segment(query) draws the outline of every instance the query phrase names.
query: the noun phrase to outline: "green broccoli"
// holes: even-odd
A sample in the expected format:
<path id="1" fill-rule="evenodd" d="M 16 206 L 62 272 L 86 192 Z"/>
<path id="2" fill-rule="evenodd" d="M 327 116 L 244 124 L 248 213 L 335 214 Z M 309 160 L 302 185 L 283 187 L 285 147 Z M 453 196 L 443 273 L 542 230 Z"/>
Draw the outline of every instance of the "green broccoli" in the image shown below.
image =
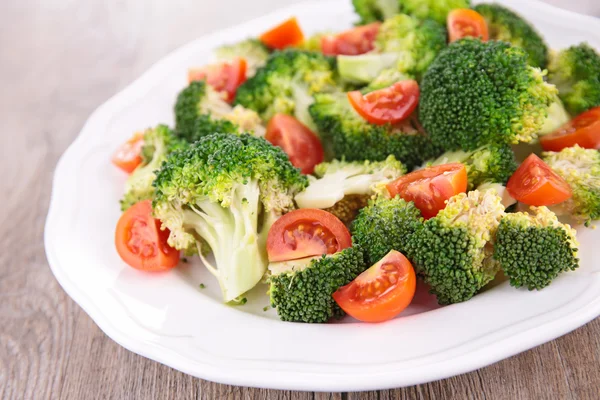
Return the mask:
<path id="1" fill-rule="evenodd" d="M 437 156 L 441 153 L 441 149 L 432 143 L 428 136 L 421 130 L 416 118 L 412 117 L 397 125 L 377 125 L 369 123 L 354 110 L 345 93 L 337 94 L 321 94 L 315 96 L 315 101 L 309 108 L 309 112 L 317 127 L 324 147 L 337 158 L 352 161 L 364 160 L 379 161 L 385 160 L 390 154 L 403 163 L 410 169 L 423 163 L 423 161 Z"/>
<path id="2" fill-rule="evenodd" d="M 398 0 L 401 12 L 411 15 L 420 19 L 432 19 L 441 24 L 445 25 L 446 23 L 448 13 L 454 9 L 459 9 L 470 8 L 470 0 Z"/>
<path id="3" fill-rule="evenodd" d="M 484 183 L 498 183 L 505 184 L 516 169 L 517 165 L 514 154 L 510 145 L 502 144 L 489 144 L 472 151 L 467 151 L 459 150 L 446 152 L 436 159 L 427 163 L 427 166 L 433 166 L 456 162 L 464 164 L 467 170 L 468 180 L 468 189 L 471 190 L 479 186 Z"/>
<path id="4" fill-rule="evenodd" d="M 185 143 L 175 136 L 170 128 L 165 125 L 158 125 L 157 127 L 146 130 L 143 135 L 144 145 L 142 148 L 142 162 L 132 173 L 127 180 L 125 187 L 125 192 L 120 202 L 122 211 L 124 211 L 136 203 L 143 200 L 152 199 L 154 194 L 154 188 L 152 184 L 155 178 L 155 172 L 170 153 L 178 149 L 185 147 Z"/>
<path id="5" fill-rule="evenodd" d="M 553 132 L 571 120 L 570 116 L 567 112 L 565 108 L 558 95 L 557 94 L 548 109 L 548 115 L 544 122 L 543 126 L 538 133 L 539 137 Z"/>
<path id="6" fill-rule="evenodd" d="M 255 75 L 257 69 L 264 66 L 269 56 L 269 49 L 259 40 L 255 38 L 249 38 L 236 43 L 222 46 L 216 49 L 216 55 L 219 60 L 225 61 L 229 61 L 235 58 L 240 57 L 244 58 L 247 64 L 246 71 L 246 77 L 250 77 Z"/>
<path id="7" fill-rule="evenodd" d="M 385 188 L 385 184 L 406 173 L 406 167 L 391 154 L 386 160 L 378 162 L 362 161 L 349 162 L 336 160 L 328 163 L 322 163 L 316 166 L 315 171 L 316 178 L 309 177 L 309 185 L 304 191 L 297 194 L 295 200 L 299 208 L 314 208 L 323 209 L 335 215 L 346 224 L 350 223 L 356 215 L 359 209 L 365 206 L 371 196 Z"/>
<path id="8" fill-rule="evenodd" d="M 549 285 L 560 273 L 576 269 L 578 265 L 576 232 L 569 225 L 560 223 L 555 214 L 545 207 L 531 207 L 532 214 L 520 212 L 508 214 L 502 219 L 498 228 L 494 253 L 494 257 L 510 280 L 510 284 L 515 287 L 525 286 L 530 290 L 543 288 Z"/>
<path id="9" fill-rule="evenodd" d="M 314 126 L 307 112 L 307 108 L 312 102 L 314 93 L 325 92 L 331 92 L 339 90 L 336 84 L 335 59 L 316 52 L 311 52 L 294 49 L 290 49 L 272 53 L 265 66 L 257 71 L 256 75 L 249 79 L 238 88 L 234 103 L 256 111 L 264 120 L 268 120 L 277 113 L 283 113 L 293 115 L 301 122 L 310 127 Z"/>
<path id="10" fill-rule="evenodd" d="M 226 102 L 220 94 L 204 81 L 193 81 L 184 89 L 178 95 L 174 109 L 175 115 L 175 132 L 177 136 L 190 143 L 194 142 L 204 136 L 214 133 L 224 133 L 239 134 L 245 132 L 253 132 L 255 136 L 264 136 L 265 129 L 259 116 L 253 111 L 240 106 L 232 107 Z"/>
<path id="11" fill-rule="evenodd" d="M 359 24 L 363 25 L 366 24 L 377 21 L 382 21 L 391 17 L 399 13 L 399 0 L 352 0 L 355 11 L 360 18 Z"/>
<path id="12" fill-rule="evenodd" d="M 543 159 L 551 168 L 568 182 L 571 187 L 573 194 L 572 198 L 558 205 L 553 207 L 557 212 L 570 214 L 578 221 L 589 223 L 591 221 L 600 219 L 600 151 L 593 149 L 585 149 L 576 145 L 573 147 L 566 148 L 558 152 L 543 152 Z"/>
<path id="13" fill-rule="evenodd" d="M 548 49 L 544 40 L 532 25 L 521 16 L 507 8 L 497 4 L 478 4 L 473 9 L 483 16 L 487 23 L 490 39 L 507 42 L 515 46 L 523 48 L 528 55 L 528 60 L 529 64 L 535 67 L 544 68 L 546 67 L 548 55 Z"/>
<path id="14" fill-rule="evenodd" d="M 600 106 L 600 55 L 590 46 L 586 43 L 582 43 L 576 46 L 572 46 L 555 54 L 552 54 L 548 65 L 549 75 L 548 77 L 550 82 L 556 85 L 559 91 L 559 95 L 569 113 L 576 115 L 596 106 Z"/>
<path id="15" fill-rule="evenodd" d="M 314 323 L 323 323 L 334 317 L 338 319 L 346 315 L 332 298 L 332 294 L 339 288 L 349 283 L 366 269 L 362 252 L 359 247 L 349 247 L 333 255 L 327 255 L 269 264 L 270 275 L 268 279 L 270 286 L 269 293 L 272 307 L 276 308 L 279 318 L 284 321 Z"/>
<path id="16" fill-rule="evenodd" d="M 504 207 L 501 203 L 501 198 L 492 190 L 481 192 L 476 190 L 468 193 L 461 193 L 451 198 L 447 203 L 446 208 L 439 212 L 437 216 L 426 221 L 423 226 L 412 235 L 407 245 L 407 254 L 418 272 L 431 287 L 431 293 L 436 294 L 439 304 L 450 304 L 465 301 L 471 298 L 486 284 L 494 278 L 499 269 L 499 264 L 491 257 L 493 252 L 493 242 L 497 228 L 504 213 Z"/>
<path id="17" fill-rule="evenodd" d="M 398 196 L 390 199 L 384 196 L 379 196 L 373 200 L 370 200 L 368 206 L 360 210 L 352 225 L 351 230 L 353 237 L 353 242 L 362 248 L 365 256 L 366 265 L 372 265 L 381 259 L 391 250 L 396 250 L 406 254 L 408 242 L 413 234 L 421 227 L 423 220 L 421 213 L 412 201 L 408 202 Z"/>
<path id="18" fill-rule="evenodd" d="M 352 56 L 342 55 L 338 56 L 338 70 L 342 78 L 351 82 L 368 83 L 377 78 L 379 74 L 391 68 L 418 80 L 441 50 L 446 46 L 446 32 L 443 26 L 432 20 L 426 20 L 422 21 L 405 14 L 398 14 L 384 21 L 381 26 L 375 40 L 375 50 L 366 54 Z"/>
<path id="19" fill-rule="evenodd" d="M 489 143 L 508 143 L 531 142 L 542 127 L 548 114 L 548 107 L 555 98 L 556 88 L 545 82 L 542 71 L 527 64 L 527 56 L 522 48 L 512 47 L 507 43 L 493 41 L 485 42 L 470 38 L 456 41 L 443 50 L 430 66 L 422 81 L 419 114 L 424 128 L 430 134 L 433 141 L 448 150 L 455 149 L 472 150 Z"/>
<path id="20" fill-rule="evenodd" d="M 261 279 L 267 269 L 266 236 L 273 222 L 282 214 L 294 208 L 293 196 L 307 185 L 307 180 L 290 162 L 285 153 L 262 138 L 257 138 L 248 134 L 236 135 L 216 133 L 204 137 L 184 150 L 172 153 L 157 172 L 154 186 L 156 190 L 153 205 L 155 215 L 170 232 L 168 242 L 173 248 L 188 250 L 193 247 L 203 245 L 199 238 L 206 242 L 214 254 L 215 266 L 203 259 L 209 271 L 217 277 L 226 303 L 234 300 L 256 285 Z"/>
<path id="21" fill-rule="evenodd" d="M 325 36 L 331 34 L 330 32 L 318 32 L 304 39 L 304 41 L 293 47 L 300 50 L 316 52 L 322 52 L 321 45 L 321 39 Z"/>

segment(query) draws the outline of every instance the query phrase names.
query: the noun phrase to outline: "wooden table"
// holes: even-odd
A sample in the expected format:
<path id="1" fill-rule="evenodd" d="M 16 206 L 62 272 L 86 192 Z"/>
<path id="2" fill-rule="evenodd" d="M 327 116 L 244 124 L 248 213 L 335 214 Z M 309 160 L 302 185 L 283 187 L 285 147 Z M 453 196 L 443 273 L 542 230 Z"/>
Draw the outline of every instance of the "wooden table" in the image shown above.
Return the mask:
<path id="1" fill-rule="evenodd" d="M 42 238 L 54 167 L 60 155 L 79 132 L 85 120 L 94 109 L 142 73 L 153 63 L 175 48 L 205 33 L 261 15 L 270 9 L 270 0 L 170 1 L 148 0 L 144 1 L 2 0 L 0 7 L 0 78 L 0 147 L 2 151 L 0 188 L 3 198 L 0 209 L 0 399 L 45 398 L 86 399 L 100 398 L 305 399 L 423 399 L 427 398 L 526 399 L 600 398 L 600 318 L 566 336 L 537 348 L 475 372 L 437 382 L 403 389 L 366 393 L 321 394 L 250 389 L 212 383 L 191 377 L 127 351 L 105 336 L 88 316 L 65 294 L 51 274 L 45 256 Z M 282 6 L 295 0 L 280 1 L 278 5 Z"/>

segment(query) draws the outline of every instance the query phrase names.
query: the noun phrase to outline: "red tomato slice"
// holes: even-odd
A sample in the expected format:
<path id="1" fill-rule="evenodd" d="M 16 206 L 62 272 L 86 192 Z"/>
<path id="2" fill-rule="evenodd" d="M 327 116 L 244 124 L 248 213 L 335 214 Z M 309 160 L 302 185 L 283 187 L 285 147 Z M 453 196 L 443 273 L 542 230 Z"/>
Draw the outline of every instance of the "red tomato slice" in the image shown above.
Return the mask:
<path id="1" fill-rule="evenodd" d="M 389 320 L 401 313 L 411 302 L 414 296 L 416 288 L 416 276 L 412 265 L 406 257 L 397 251 L 392 250 L 382 259 L 356 278 L 349 284 L 338 289 L 333 295 L 335 301 L 349 315 L 363 322 L 381 322 Z"/>
<path id="2" fill-rule="evenodd" d="M 460 193 L 466 192 L 467 186 L 467 174 L 466 167 L 460 163 L 450 163 L 418 170 L 403 176 L 387 184 L 387 189 L 392 197 L 398 195 L 407 201 L 413 201 L 425 219 L 431 218 L 437 215 L 439 211 L 445 208 L 447 200 L 453 196 Z"/>
<path id="3" fill-rule="evenodd" d="M 230 62 L 225 62 L 213 64 L 198 68 L 193 68 L 188 71 L 188 82 L 196 81 L 205 79 L 207 83 L 213 87 L 216 91 L 223 92 L 227 94 L 226 100 L 229 102 L 233 101 L 238 87 L 245 82 L 246 78 L 247 63 L 245 58 L 237 57 Z"/>
<path id="4" fill-rule="evenodd" d="M 274 49 L 282 49 L 291 46 L 299 45 L 304 39 L 304 35 L 297 21 L 296 17 L 292 17 L 271 29 L 260 35 L 260 40 L 267 46 Z"/>
<path id="5" fill-rule="evenodd" d="M 298 209 L 284 215 L 276 221 L 270 229 L 267 240 L 267 254 L 270 262 L 286 261 L 325 254 L 334 254 L 344 249 L 352 246 L 351 236 L 345 225 L 331 213 L 318 209 Z"/>
<path id="6" fill-rule="evenodd" d="M 112 157 L 112 163 L 127 173 L 133 172 L 142 162 L 141 151 L 144 144 L 144 132 L 137 132 L 129 139 L 119 147 Z"/>
<path id="7" fill-rule="evenodd" d="M 537 206 L 545 206 L 557 204 L 569 199 L 572 195 L 572 191 L 569 184 L 560 176 L 557 174 L 535 154 L 531 154 L 519 167 L 510 178 L 507 184 L 507 189 L 510 195 L 518 201 L 528 205 Z"/>
<path id="8" fill-rule="evenodd" d="M 321 38 L 321 48 L 323 53 L 330 56 L 341 55 L 358 55 L 366 53 L 374 49 L 374 41 L 381 25 L 378 21 L 370 24 L 356 27 L 352 29 L 333 35 L 326 35 Z"/>
<path id="9" fill-rule="evenodd" d="M 447 26 L 449 37 L 449 41 L 453 42 L 459 39 L 467 37 L 472 37 L 481 38 L 482 41 L 487 41 L 489 38 L 487 23 L 481 14 L 471 9 L 454 9 L 447 15 Z"/>
<path id="10" fill-rule="evenodd" d="M 277 114 L 271 118 L 268 124 L 265 139 L 274 145 L 281 147 L 288 156 L 291 162 L 295 167 L 300 168 L 301 172 L 305 174 L 310 174 L 314 172 L 314 167 L 324 161 L 324 152 L 320 141 L 314 132 L 293 117 L 285 114 Z"/>
<path id="11" fill-rule="evenodd" d="M 418 83 L 413 80 L 407 80 L 395 83 L 390 87 L 374 91 L 364 95 L 359 91 L 352 91 L 347 94 L 349 100 L 354 109 L 365 119 L 369 122 L 374 124 L 381 125 L 388 123 L 396 123 L 408 118 L 417 107 L 420 93 Z"/>
<path id="12" fill-rule="evenodd" d="M 152 208 L 150 199 L 135 204 L 124 212 L 118 221 L 115 234 L 115 243 L 117 251 L 124 262 L 136 269 L 154 272 L 167 270 L 176 266 L 181 254 L 167 244 L 169 230 L 160 230 L 160 222 L 152 217 Z"/>
<path id="13" fill-rule="evenodd" d="M 577 144 L 581 147 L 588 149 L 600 149 L 600 107 L 595 107 L 579 115 L 574 119 L 564 125 L 556 131 L 550 134 L 546 135 L 540 137 L 540 142 L 543 149 L 547 151 L 553 151 L 557 152 L 568 147 L 572 147 Z"/>

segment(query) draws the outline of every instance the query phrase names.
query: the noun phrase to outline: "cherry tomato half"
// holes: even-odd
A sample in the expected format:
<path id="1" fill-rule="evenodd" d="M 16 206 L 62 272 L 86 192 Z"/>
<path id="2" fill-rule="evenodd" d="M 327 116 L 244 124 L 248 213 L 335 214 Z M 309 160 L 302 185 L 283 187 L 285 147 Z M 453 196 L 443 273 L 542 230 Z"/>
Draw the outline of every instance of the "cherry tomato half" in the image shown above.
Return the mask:
<path id="1" fill-rule="evenodd" d="M 154 272 L 167 270 L 176 266 L 179 260 L 180 253 L 167 244 L 169 230 L 160 230 L 160 222 L 152 217 L 152 208 L 150 199 L 135 204 L 124 212 L 118 221 L 115 234 L 115 243 L 118 254 L 127 264 L 136 269 Z"/>
<path id="2" fill-rule="evenodd" d="M 246 78 L 247 63 L 245 58 L 237 57 L 231 61 L 213 64 L 198 68 L 193 68 L 188 71 L 188 82 L 200 80 L 204 80 L 217 91 L 226 93 L 228 102 L 233 101 L 238 87 L 245 82 Z"/>
<path id="3" fill-rule="evenodd" d="M 286 261 L 325 254 L 334 254 L 352 245 L 351 236 L 345 225 L 331 213 L 318 209 L 298 209 L 284 215 L 276 221 L 270 229 L 267 240 L 267 254 L 270 262 Z"/>
<path id="4" fill-rule="evenodd" d="M 460 193 L 466 192 L 467 186 L 467 176 L 466 167 L 460 163 L 450 163 L 418 170 L 403 176 L 387 184 L 387 189 L 392 197 L 398 195 L 407 201 L 413 201 L 425 219 L 431 218 L 437 215 L 439 211 L 445 208 L 447 200 L 453 196 Z"/>
<path id="5" fill-rule="evenodd" d="M 358 55 L 366 53 L 374 49 L 374 41 L 381 25 L 378 21 L 370 24 L 356 27 L 352 29 L 336 34 L 326 35 L 321 38 L 321 48 L 323 53 L 330 56 L 341 55 Z"/>
<path id="6" fill-rule="evenodd" d="M 144 144 L 144 132 L 137 132 L 129 139 L 119 147 L 112 157 L 112 163 L 127 173 L 133 172 L 142 162 L 141 151 Z"/>
<path id="7" fill-rule="evenodd" d="M 414 296 L 416 288 L 416 276 L 412 265 L 406 257 L 397 251 L 391 250 L 386 256 L 357 277 L 349 284 L 338 289 L 333 295 L 334 301 L 348 314 L 358 320 L 365 322 L 382 322 L 393 318 L 402 312 L 411 302 Z"/>
<path id="8" fill-rule="evenodd" d="M 588 149 L 600 149 L 600 106 L 584 112 L 552 133 L 540 137 L 540 142 L 543 149 L 547 151 L 553 151 L 557 152 L 568 147 L 572 147 L 577 144 L 581 147 Z"/>
<path id="9" fill-rule="evenodd" d="M 274 49 L 281 49 L 299 44 L 304 40 L 304 36 L 296 18 L 297 17 L 292 17 L 271 29 L 260 35 L 260 40 L 267 46 Z"/>
<path id="10" fill-rule="evenodd" d="M 471 9 L 454 9 L 448 14 L 447 21 L 447 26 L 449 37 L 449 41 L 452 42 L 465 37 L 475 37 L 481 38 L 482 41 L 487 41 L 489 38 L 487 23 L 481 14 Z"/>
<path id="11" fill-rule="evenodd" d="M 509 179 L 507 185 L 507 189 L 510 195 L 518 201 L 528 205 L 537 206 L 545 206 L 557 204 L 569 199 L 572 195 L 572 191 L 569 184 L 560 176 L 551 169 L 547 164 L 534 154 L 530 154 Z"/>
<path id="12" fill-rule="evenodd" d="M 347 94 L 349 100 L 354 109 L 365 119 L 369 122 L 374 124 L 381 125 L 388 123 L 396 123 L 408 118 L 417 107 L 419 99 L 419 87 L 417 82 L 413 80 L 407 80 L 398 82 L 387 88 L 373 91 L 364 95 L 359 91 L 352 91 Z"/>
<path id="13" fill-rule="evenodd" d="M 319 137 L 307 127 L 293 117 L 285 114 L 277 114 L 271 118 L 268 124 L 265 139 L 274 145 L 281 147 L 288 156 L 291 163 L 305 174 L 313 174 L 315 166 L 324 161 L 324 152 Z"/>

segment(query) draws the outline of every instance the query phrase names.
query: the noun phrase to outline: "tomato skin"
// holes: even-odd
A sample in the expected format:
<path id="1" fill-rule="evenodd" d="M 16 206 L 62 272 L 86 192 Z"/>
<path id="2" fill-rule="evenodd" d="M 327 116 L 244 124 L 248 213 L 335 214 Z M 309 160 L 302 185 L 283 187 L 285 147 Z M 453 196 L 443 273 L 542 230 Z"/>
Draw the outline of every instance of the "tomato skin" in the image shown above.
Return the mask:
<path id="1" fill-rule="evenodd" d="M 381 26 L 381 22 L 375 22 L 370 24 L 356 27 L 352 29 L 336 34 L 326 35 L 321 38 L 321 49 L 323 54 L 332 56 L 339 55 L 358 55 L 366 53 L 374 49 L 374 41 Z"/>
<path id="2" fill-rule="evenodd" d="M 467 188 L 467 174 L 466 167 L 460 163 L 451 163 L 430 167 L 412 172 L 400 177 L 386 185 L 391 197 L 398 195 L 406 201 L 413 201 L 425 219 L 435 217 L 439 211 L 445 208 L 447 200 L 457 194 L 466 192 Z"/>
<path id="3" fill-rule="evenodd" d="M 545 151 L 552 151 L 557 152 L 565 148 L 577 145 L 583 148 L 590 149 L 600 149 L 600 106 L 584 112 L 576 117 L 571 121 L 565 124 L 554 132 L 540 137 L 540 144 Z"/>
<path id="4" fill-rule="evenodd" d="M 567 200 L 572 196 L 572 191 L 570 185 L 535 154 L 530 154 L 509 179 L 506 187 L 510 195 L 518 201 L 525 204 L 533 206 L 545 206 L 557 204 Z"/>
<path id="5" fill-rule="evenodd" d="M 169 230 L 160 230 L 160 222 L 152 217 L 152 207 L 150 199 L 135 204 L 124 212 L 118 221 L 115 234 L 115 243 L 117 251 L 123 261 L 135 269 L 152 272 L 166 271 L 176 266 L 181 254 L 167 244 Z"/>
<path id="6" fill-rule="evenodd" d="M 200 80 L 206 80 L 207 84 L 211 85 L 216 91 L 225 93 L 227 102 L 232 102 L 234 98 L 238 87 L 245 82 L 246 78 L 247 63 L 245 58 L 237 57 L 229 62 L 224 62 L 213 64 L 198 68 L 193 68 L 188 71 L 188 83 Z"/>
<path id="7" fill-rule="evenodd" d="M 345 225 L 331 213 L 318 209 L 298 209 L 283 215 L 270 228 L 267 239 L 267 248 L 268 258 L 270 262 L 286 261 L 325 254 L 334 254 L 353 245 L 350 233 Z"/>
<path id="8" fill-rule="evenodd" d="M 292 17 L 260 35 L 260 40 L 267 46 L 271 48 L 280 50 L 292 46 L 300 44 L 304 39 L 304 35 L 297 21 L 296 17 Z"/>
<path id="9" fill-rule="evenodd" d="M 359 321 L 368 322 L 381 322 L 389 320 L 401 313 L 411 302 L 416 290 L 416 275 L 411 263 L 402 253 L 392 250 L 382 259 L 360 275 L 349 284 L 338 289 L 333 295 L 334 300 L 345 312 Z"/>
<path id="10" fill-rule="evenodd" d="M 300 169 L 303 174 L 312 174 L 316 165 L 324 161 L 324 153 L 322 145 L 319 138 L 307 127 L 293 117 L 285 114 L 277 114 L 271 118 L 268 124 L 265 139 L 274 145 L 281 147 L 288 156 L 292 165 Z"/>
<path id="11" fill-rule="evenodd" d="M 454 9 L 448 14 L 447 21 L 447 26 L 449 38 L 449 42 L 453 42 L 459 39 L 467 37 L 475 37 L 481 38 L 482 41 L 489 41 L 489 36 L 487 23 L 481 14 L 471 9 Z"/>
<path id="12" fill-rule="evenodd" d="M 359 91 L 348 92 L 347 96 L 354 109 L 365 119 L 369 122 L 378 125 L 383 125 L 389 123 L 398 123 L 409 117 L 416 108 L 418 104 L 420 93 L 418 83 L 413 80 L 404 80 L 406 81 L 397 82 L 387 88 L 373 91 L 364 95 Z"/>
<path id="13" fill-rule="evenodd" d="M 133 136 L 120 146 L 111 158 L 113 164 L 125 172 L 132 173 L 142 162 L 141 151 L 144 144 L 144 132 L 136 132 Z"/>

